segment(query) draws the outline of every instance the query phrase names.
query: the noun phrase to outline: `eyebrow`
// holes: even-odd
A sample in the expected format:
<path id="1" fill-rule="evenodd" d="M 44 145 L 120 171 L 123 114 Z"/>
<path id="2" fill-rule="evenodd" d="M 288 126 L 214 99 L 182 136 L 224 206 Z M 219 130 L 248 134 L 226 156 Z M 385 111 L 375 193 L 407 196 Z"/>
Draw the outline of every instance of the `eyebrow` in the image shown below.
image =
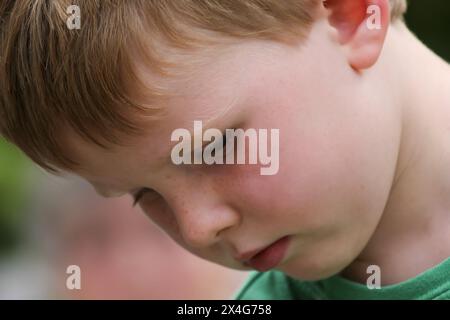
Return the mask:
<path id="1" fill-rule="evenodd" d="M 204 132 L 210 129 L 217 129 L 222 132 L 222 135 L 225 135 L 225 130 L 229 128 L 222 126 L 218 126 L 219 123 L 224 121 L 224 119 L 238 103 L 241 100 L 240 97 L 235 96 L 231 102 L 224 108 L 219 112 L 213 116 L 205 120 L 199 119 L 200 120 L 195 119 L 191 122 L 198 121 L 202 121 L 202 136 L 197 138 L 195 137 L 194 132 L 188 129 L 191 137 L 192 138 L 192 142 L 199 138 L 202 142 L 201 150 L 203 150 L 205 146 L 213 142 L 216 142 L 216 140 L 207 141 L 203 141 L 203 136 Z M 191 160 L 195 155 L 197 149 L 193 148 L 191 150 Z M 169 154 L 167 158 L 170 162 L 171 158 L 171 154 Z M 172 150 L 172 148 L 169 149 Z"/>
<path id="2" fill-rule="evenodd" d="M 218 129 L 222 134 L 223 137 L 227 128 L 223 126 L 216 126 L 221 121 L 223 121 L 226 116 L 232 109 L 237 103 L 239 99 L 235 98 L 227 107 L 222 110 L 214 116 L 204 121 L 202 119 L 202 135 L 200 138 L 202 142 L 201 150 L 203 151 L 204 147 L 212 143 L 219 142 L 214 139 L 210 141 L 203 141 L 203 133 L 209 129 Z M 131 195 L 133 202 L 132 206 L 136 207 L 143 195 L 150 190 L 151 191 L 153 189 L 143 187 L 138 190 L 129 192 L 127 194 Z M 105 193 L 102 189 L 98 189 L 94 187 L 96 189 L 97 193 L 104 197 L 109 197 L 112 195 Z M 198 150 L 193 148 L 191 150 L 191 159 L 194 159 L 195 153 Z M 171 162 L 171 154 L 169 153 L 167 160 Z M 160 160 L 164 161 L 167 158 L 162 156 Z M 195 139 L 193 134 L 190 130 L 191 137 Z"/>
<path id="3" fill-rule="evenodd" d="M 204 122 L 204 128 L 203 130 L 205 131 L 211 128 L 215 128 L 210 124 L 212 123 L 219 122 L 224 119 L 226 115 L 231 112 L 232 108 L 236 106 L 240 99 L 239 97 L 234 97 L 234 99 L 229 103 L 227 107 L 222 110 L 219 113 L 212 117 L 208 119 Z"/>
<path id="4" fill-rule="evenodd" d="M 209 141 L 207 140 L 203 141 L 203 136 L 201 137 L 202 141 L 202 145 L 200 149 L 201 150 L 198 150 L 194 148 L 191 149 L 191 159 L 194 159 L 195 155 L 195 152 L 199 152 L 201 151 L 203 155 L 203 150 L 204 150 L 206 146 L 212 143 L 220 143 L 215 138 Z M 221 130 L 222 137 L 222 139 L 225 134 L 225 132 L 223 132 L 227 129 L 224 130 L 217 128 L 220 132 Z M 205 131 L 213 128 L 206 128 L 202 130 Z M 222 142 L 223 144 L 223 141 Z"/>

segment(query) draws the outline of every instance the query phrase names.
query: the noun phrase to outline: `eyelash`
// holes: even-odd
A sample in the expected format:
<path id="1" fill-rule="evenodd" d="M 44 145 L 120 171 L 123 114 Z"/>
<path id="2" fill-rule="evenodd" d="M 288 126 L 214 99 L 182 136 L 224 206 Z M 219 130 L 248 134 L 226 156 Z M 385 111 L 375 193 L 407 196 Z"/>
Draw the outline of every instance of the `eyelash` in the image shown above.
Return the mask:
<path id="1" fill-rule="evenodd" d="M 222 137 L 223 141 L 223 145 L 222 146 L 224 150 L 227 145 L 227 138 L 225 133 Z"/>
<path id="2" fill-rule="evenodd" d="M 136 193 L 132 195 L 133 199 L 133 207 L 135 207 L 146 193 L 155 192 L 153 189 L 145 188 L 141 188 L 141 189 L 136 192 Z M 223 134 L 222 139 L 223 143 L 221 147 L 225 149 L 227 142 L 226 134 Z"/>
<path id="3" fill-rule="evenodd" d="M 226 134 L 223 134 L 222 139 L 222 149 L 226 149 L 225 148 L 227 144 L 227 139 Z"/>
<path id="4" fill-rule="evenodd" d="M 141 188 L 139 191 L 134 194 L 133 195 L 133 207 L 135 207 L 146 193 L 153 192 L 154 192 L 154 190 L 147 188 Z"/>

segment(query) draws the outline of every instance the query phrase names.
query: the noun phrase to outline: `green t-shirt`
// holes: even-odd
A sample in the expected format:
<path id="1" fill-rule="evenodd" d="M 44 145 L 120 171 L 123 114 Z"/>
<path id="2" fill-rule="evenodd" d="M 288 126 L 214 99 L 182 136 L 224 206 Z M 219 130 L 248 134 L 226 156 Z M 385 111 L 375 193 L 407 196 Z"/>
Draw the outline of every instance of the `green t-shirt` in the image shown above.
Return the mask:
<path id="1" fill-rule="evenodd" d="M 242 300 L 258 299 L 265 300 L 276 300 L 309 299 L 317 300 L 328 299 L 376 299 L 380 300 L 387 299 L 412 300 L 446 300 L 450 299 L 450 257 L 447 260 L 415 277 L 400 283 L 392 285 L 383 286 L 379 289 L 370 289 L 365 285 L 348 280 L 338 275 L 319 281 L 303 281 L 294 279 L 279 271 L 257 272 L 252 272 L 242 287 L 235 296 L 235 299 Z"/>

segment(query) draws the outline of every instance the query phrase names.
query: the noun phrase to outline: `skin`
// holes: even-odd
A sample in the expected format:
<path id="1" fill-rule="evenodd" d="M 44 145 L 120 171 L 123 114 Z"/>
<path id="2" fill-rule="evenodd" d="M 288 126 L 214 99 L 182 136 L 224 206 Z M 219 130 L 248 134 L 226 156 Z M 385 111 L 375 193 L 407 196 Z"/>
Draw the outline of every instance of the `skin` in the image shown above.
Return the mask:
<path id="1" fill-rule="evenodd" d="M 197 256 L 231 268 L 247 270 L 246 266 L 234 259 L 237 255 L 269 245 L 283 236 L 292 235 L 292 241 L 278 269 L 295 278 L 310 280 L 322 279 L 338 273 L 351 280 L 365 283 L 367 266 L 374 264 L 381 267 L 383 285 L 397 283 L 412 277 L 441 262 L 450 255 L 450 123 L 450 67 L 426 48 L 400 22 L 389 26 L 387 1 L 374 1 L 382 7 L 383 25 L 381 30 L 370 31 L 356 18 L 354 32 L 328 19 L 340 14 L 340 7 L 321 8 L 307 41 L 296 47 L 260 40 L 237 42 L 229 48 L 204 57 L 206 64 L 197 67 L 190 77 L 171 82 L 168 87 L 175 95 L 167 100 L 167 113 L 163 119 L 152 122 L 145 135 L 131 141 L 127 147 L 118 147 L 105 151 L 72 136 L 69 143 L 83 166 L 76 174 L 90 182 L 101 195 L 112 197 L 132 193 L 143 187 L 155 190 L 145 194 L 140 202 L 143 211 L 177 243 Z M 208 128 L 280 128 L 280 169 L 275 176 L 260 176 L 258 165 L 173 165 L 170 158 L 172 131 L 178 128 L 193 130 L 193 120 L 203 120 Z M 155 80 L 144 63 L 137 62 L 146 81 Z"/>

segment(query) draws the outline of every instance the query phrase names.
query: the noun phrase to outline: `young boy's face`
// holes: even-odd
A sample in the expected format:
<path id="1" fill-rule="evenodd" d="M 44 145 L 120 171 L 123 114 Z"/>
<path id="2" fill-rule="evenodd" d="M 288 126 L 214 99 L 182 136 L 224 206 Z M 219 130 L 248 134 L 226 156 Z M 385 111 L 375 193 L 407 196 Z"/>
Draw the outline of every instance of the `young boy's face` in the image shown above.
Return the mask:
<path id="1" fill-rule="evenodd" d="M 288 235 L 287 249 L 276 268 L 294 277 L 312 280 L 329 276 L 340 271 L 356 258 L 367 244 L 375 229 L 383 211 L 394 176 L 399 135 L 398 118 L 394 108 L 384 101 L 381 92 L 388 88 L 380 81 L 376 86 L 367 86 L 369 78 L 372 84 L 375 76 L 370 70 L 362 75 L 356 73 L 349 65 L 329 26 L 324 22 L 317 22 L 307 42 L 298 47 L 290 47 L 273 42 L 245 41 L 215 55 L 188 77 L 171 83 L 175 96 L 167 101 L 167 116 L 150 124 L 146 134 L 130 142 L 130 147 L 119 147 L 107 152 L 74 138 L 72 144 L 85 169 L 77 173 L 92 183 L 99 193 L 108 196 L 116 196 L 136 191 L 144 187 L 155 190 L 144 194 L 140 204 L 145 213 L 183 247 L 202 258 L 236 269 L 249 269 L 241 260 L 246 253 L 266 247 Z M 260 175 L 260 165 L 243 164 L 225 165 L 174 165 L 170 157 L 172 148 L 176 143 L 170 140 L 174 129 L 185 128 L 192 132 L 195 119 L 203 121 L 204 128 L 280 129 L 279 170 L 275 175 Z M 144 75 L 147 69 L 142 63 L 141 70 Z"/>

